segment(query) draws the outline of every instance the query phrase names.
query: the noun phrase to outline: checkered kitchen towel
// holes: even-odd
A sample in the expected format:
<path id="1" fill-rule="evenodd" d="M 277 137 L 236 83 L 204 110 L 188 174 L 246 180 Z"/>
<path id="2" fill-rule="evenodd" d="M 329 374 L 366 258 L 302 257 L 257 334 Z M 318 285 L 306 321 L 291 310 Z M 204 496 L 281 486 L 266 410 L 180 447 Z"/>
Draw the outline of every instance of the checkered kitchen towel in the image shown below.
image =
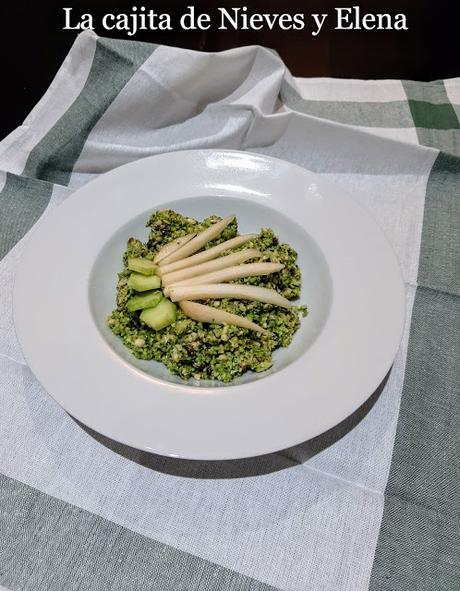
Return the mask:
<path id="1" fill-rule="evenodd" d="M 255 46 L 214 54 L 100 38 L 87 32 L 80 35 L 46 94 L 22 125 L 0 144 L 0 523 L 0 585 L 11 590 L 39 590 L 334 591 L 454 591 L 460 589 L 460 372 L 460 79 L 423 83 L 390 80 L 372 81 L 292 78 L 276 54 Z M 363 411 L 327 434 L 283 452 L 245 461 L 207 463 L 166 460 L 114 444 L 79 427 L 43 390 L 25 364 L 14 335 L 11 311 L 12 286 L 16 264 L 35 224 L 79 186 L 95 176 L 134 159 L 173 150 L 212 147 L 246 149 L 282 158 L 310 169 L 355 194 L 381 224 L 399 257 L 407 288 L 407 323 L 399 353 L 383 391 Z"/>

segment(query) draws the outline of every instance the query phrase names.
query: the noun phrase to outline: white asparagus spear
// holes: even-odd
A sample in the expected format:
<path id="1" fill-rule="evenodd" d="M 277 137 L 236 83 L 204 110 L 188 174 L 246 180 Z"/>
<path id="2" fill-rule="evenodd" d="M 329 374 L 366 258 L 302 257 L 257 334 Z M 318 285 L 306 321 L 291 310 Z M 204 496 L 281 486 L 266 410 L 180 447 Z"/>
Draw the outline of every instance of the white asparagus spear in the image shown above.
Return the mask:
<path id="1" fill-rule="evenodd" d="M 163 285 L 169 285 L 198 275 L 202 275 L 239 264 L 251 259 L 259 258 L 261 256 L 261 252 L 256 249 L 243 249 L 243 250 L 197 265 L 166 274 L 162 274 L 162 281 Z"/>
<path id="2" fill-rule="evenodd" d="M 185 300 L 220 299 L 225 298 L 237 299 L 253 301 L 258 301 L 287 308 L 291 307 L 291 303 L 277 292 L 275 290 L 261 287 L 237 284 L 210 284 L 183 286 L 169 287 L 170 299 L 174 302 Z"/>
<path id="3" fill-rule="evenodd" d="M 190 241 L 198 234 L 192 233 L 187 235 L 177 238 L 165 245 L 159 250 L 154 259 L 155 264 L 161 261 L 165 261 L 171 254 Z"/>
<path id="4" fill-rule="evenodd" d="M 246 277 L 253 277 L 267 275 L 277 272 L 284 268 L 284 265 L 279 263 L 251 263 L 247 264 L 236 265 L 209 273 L 192 277 L 173 283 L 167 285 L 164 290 L 165 295 L 168 296 L 170 287 L 205 284 L 222 283 Z"/>
<path id="5" fill-rule="evenodd" d="M 190 318 L 198 322 L 221 324 L 225 324 L 237 326 L 244 328 L 250 329 L 263 334 L 267 334 L 269 332 L 255 323 L 243 317 L 220 309 L 190 301 L 184 300 L 178 304 L 184 313 Z"/>
<path id="6" fill-rule="evenodd" d="M 213 224 L 208 228 L 197 234 L 194 238 L 171 254 L 168 258 L 163 260 L 166 263 L 171 263 L 189 256 L 201 249 L 206 243 L 218 237 L 222 232 L 232 221 L 235 217 L 234 215 L 230 215 Z"/>
<path id="7" fill-rule="evenodd" d="M 218 257 L 223 252 L 240 246 L 254 239 L 259 235 L 256 234 L 249 234 L 245 235 L 240 235 L 219 244 L 211 248 L 172 263 L 166 263 L 158 269 L 158 273 L 161 277 L 164 274 L 184 268 L 203 263 Z"/>

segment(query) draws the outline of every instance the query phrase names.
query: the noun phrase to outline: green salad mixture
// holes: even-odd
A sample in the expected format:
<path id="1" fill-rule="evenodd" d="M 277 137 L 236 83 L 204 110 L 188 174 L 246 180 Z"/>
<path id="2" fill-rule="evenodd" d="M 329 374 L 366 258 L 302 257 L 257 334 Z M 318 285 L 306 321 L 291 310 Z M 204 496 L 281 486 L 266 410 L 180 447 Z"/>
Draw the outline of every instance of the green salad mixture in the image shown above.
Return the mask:
<path id="1" fill-rule="evenodd" d="M 116 307 L 107 319 L 108 325 L 115 335 L 119 336 L 137 359 L 161 361 L 170 371 L 185 380 L 217 380 L 228 383 L 247 371 L 262 372 L 272 366 L 272 352 L 279 347 L 288 347 L 300 324 L 300 317 L 308 315 L 306 306 L 296 305 L 286 308 L 258 301 L 245 301 L 238 299 L 216 299 L 200 300 L 200 303 L 245 317 L 265 329 L 263 333 L 233 325 L 198 322 L 185 315 L 181 308 L 165 298 L 160 289 L 161 281 L 156 275 L 143 277 L 138 273 L 133 273 L 133 266 L 129 261 L 137 261 L 136 272 L 143 264 L 153 266 L 153 261 L 160 248 L 174 240 L 189 234 L 200 232 L 222 219 L 212 215 L 201 222 L 167 209 L 153 213 L 146 224 L 149 229 L 149 237 L 146 244 L 135 238 L 129 238 L 123 258 L 123 268 L 118 277 Z M 289 300 L 299 299 L 301 286 L 301 272 L 296 262 L 297 252 L 287 244 L 280 244 L 273 230 L 265 228 L 249 242 L 232 249 L 231 253 L 250 248 L 258 249 L 262 253 L 258 261 L 284 264 L 283 268 L 278 272 L 262 276 L 240 278 L 231 283 L 271 288 Z M 151 301 L 146 305 L 155 306 L 160 302 L 173 309 L 172 316 L 156 330 L 143 320 L 146 297 Z M 211 248 L 238 235 L 237 221 L 235 217 L 217 238 L 205 244 L 202 250 Z M 147 292 L 135 282 L 139 280 L 149 282 Z M 220 256 L 228 255 L 231 251 L 224 251 Z"/>

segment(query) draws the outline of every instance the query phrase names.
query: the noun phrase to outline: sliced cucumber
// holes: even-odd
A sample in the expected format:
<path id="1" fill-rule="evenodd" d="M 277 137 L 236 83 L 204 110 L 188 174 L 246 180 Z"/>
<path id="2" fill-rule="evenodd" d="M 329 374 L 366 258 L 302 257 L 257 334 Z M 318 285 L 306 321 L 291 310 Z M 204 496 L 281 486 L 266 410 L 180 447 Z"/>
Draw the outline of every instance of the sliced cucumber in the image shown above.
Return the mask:
<path id="1" fill-rule="evenodd" d="M 154 275 L 157 268 L 157 265 L 151 261 L 147 259 L 143 258 L 128 258 L 128 268 L 132 271 L 148 276 L 150 275 Z"/>
<path id="2" fill-rule="evenodd" d="M 140 315 L 140 320 L 155 330 L 160 330 L 172 324 L 176 319 L 177 308 L 171 301 L 164 297 L 157 306 L 153 308 L 148 308 L 143 310 Z"/>
<path id="3" fill-rule="evenodd" d="M 128 286 L 132 289 L 136 291 L 141 292 L 154 289 L 157 289 L 161 287 L 161 280 L 157 275 L 146 276 L 139 273 L 132 272 L 128 279 Z"/>
<path id="4" fill-rule="evenodd" d="M 134 296 L 129 299 L 127 303 L 127 308 L 129 312 L 133 312 L 137 310 L 152 308 L 158 305 L 161 301 L 163 297 L 161 291 L 153 291 Z"/>

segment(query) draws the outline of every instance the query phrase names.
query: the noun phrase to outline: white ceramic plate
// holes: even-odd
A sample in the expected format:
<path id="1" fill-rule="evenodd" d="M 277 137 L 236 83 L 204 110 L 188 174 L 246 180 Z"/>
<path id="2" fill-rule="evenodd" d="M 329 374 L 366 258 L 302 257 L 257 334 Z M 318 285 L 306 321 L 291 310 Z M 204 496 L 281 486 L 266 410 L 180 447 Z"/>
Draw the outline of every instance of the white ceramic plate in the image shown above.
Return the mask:
<path id="1" fill-rule="evenodd" d="M 305 170 L 283 161 L 249 153 L 204 150 L 172 153 L 136 161 L 102 176 L 82 188 L 45 219 L 31 237 L 17 272 L 14 295 L 15 326 L 26 360 L 47 391 L 71 415 L 98 432 L 133 447 L 169 456 L 197 459 L 226 459 L 253 456 L 286 448 L 324 432 L 348 416 L 370 396 L 387 374 L 398 348 L 404 320 L 404 289 L 397 261 L 385 237 L 369 214 L 340 190 Z M 166 206 L 201 220 L 211 214 L 237 214 L 241 232 L 254 232 L 267 225 L 298 251 L 303 278 L 301 302 L 308 304 L 309 313 L 289 348 L 277 351 L 272 369 L 262 374 L 247 374 L 231 386 L 209 383 L 183 384 L 160 364 L 136 360 L 106 326 L 105 319 L 114 306 L 116 279 L 128 237 L 147 238 L 145 222 L 152 210 Z"/>

